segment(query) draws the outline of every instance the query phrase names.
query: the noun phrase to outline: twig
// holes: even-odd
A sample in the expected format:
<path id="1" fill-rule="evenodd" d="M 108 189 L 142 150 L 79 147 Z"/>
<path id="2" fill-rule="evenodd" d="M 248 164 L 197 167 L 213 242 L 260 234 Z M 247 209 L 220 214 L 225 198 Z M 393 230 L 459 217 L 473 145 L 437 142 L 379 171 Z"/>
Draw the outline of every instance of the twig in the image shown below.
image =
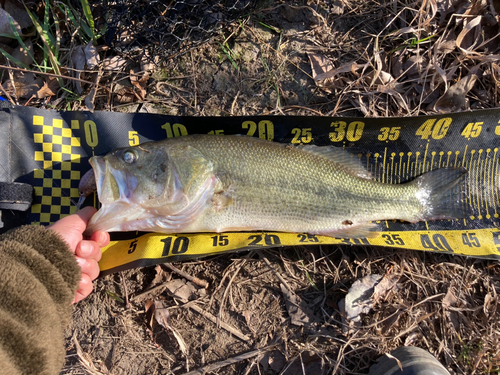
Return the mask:
<path id="1" fill-rule="evenodd" d="M 108 89 L 108 87 L 107 86 L 97 85 L 93 82 L 86 80 L 81 79 L 57 74 L 43 72 L 37 71 L 33 71 L 26 69 L 14 67 L 10 67 L 5 65 L 0 65 L 0 69 L 4 69 L 18 71 L 35 74 L 38 75 L 43 75 L 57 78 L 61 78 L 80 82 L 85 83 L 101 88 Z"/>
<path id="2" fill-rule="evenodd" d="M 236 356 L 217 363 L 211 364 L 192 371 L 182 375 L 196 375 L 205 374 L 209 372 L 214 371 L 223 367 L 251 358 L 265 353 L 277 345 L 273 344 L 260 349 L 259 349 Z"/>
<path id="3" fill-rule="evenodd" d="M 222 319 L 223 311 L 228 292 L 235 278 L 241 269 L 245 264 L 247 259 L 243 259 L 243 260 L 230 279 L 226 288 L 224 291 L 220 304 L 219 313 L 218 315 L 219 323 Z"/>
<path id="4" fill-rule="evenodd" d="M 77 339 L 76 334 L 76 330 L 73 335 L 73 341 L 75 345 L 76 351 L 81 364 L 91 375 L 104 375 L 104 373 L 99 371 L 96 367 L 88 358 L 87 354 L 83 352 L 83 351 Z M 106 373 L 109 374 L 108 370 Z"/>
<path id="5" fill-rule="evenodd" d="M 168 263 L 166 263 L 162 265 L 168 268 L 172 271 L 176 273 L 190 281 L 203 288 L 208 288 L 209 284 L 207 281 L 198 278 L 190 275 L 181 270 L 174 266 Z"/>
<path id="6" fill-rule="evenodd" d="M 250 338 L 228 324 L 220 321 L 218 322 L 216 317 L 202 308 L 198 305 L 194 304 L 189 304 L 188 307 L 192 309 L 211 321 L 215 324 L 217 324 L 222 328 L 233 334 L 235 336 L 244 341 L 248 341 L 251 339 Z"/>
<path id="7" fill-rule="evenodd" d="M 285 286 L 288 290 L 293 292 L 293 290 L 284 279 L 273 267 L 269 261 L 265 256 L 264 258 L 263 258 L 266 264 L 273 272 L 278 278 Z"/>
<path id="8" fill-rule="evenodd" d="M 160 285 L 159 285 L 145 291 L 130 298 L 130 301 L 134 301 L 138 299 L 140 299 L 160 289 L 164 289 L 167 287 L 164 283 Z"/>
<path id="9" fill-rule="evenodd" d="M 196 112 L 197 108 L 197 77 L 195 63 L 193 55 L 193 51 L 191 49 L 191 58 L 193 74 L 194 94 L 194 109 Z"/>
<path id="10" fill-rule="evenodd" d="M 10 95 L 3 87 L 0 81 L 0 89 L 2 92 L 7 98 L 11 104 L 16 105 L 16 104 Z"/>
<path id="11" fill-rule="evenodd" d="M 125 281 L 124 275 L 122 270 L 120 273 L 122 284 L 124 290 L 125 298 L 125 303 L 127 304 L 124 306 L 128 309 L 130 308 L 130 304 L 129 300 L 128 291 Z"/>

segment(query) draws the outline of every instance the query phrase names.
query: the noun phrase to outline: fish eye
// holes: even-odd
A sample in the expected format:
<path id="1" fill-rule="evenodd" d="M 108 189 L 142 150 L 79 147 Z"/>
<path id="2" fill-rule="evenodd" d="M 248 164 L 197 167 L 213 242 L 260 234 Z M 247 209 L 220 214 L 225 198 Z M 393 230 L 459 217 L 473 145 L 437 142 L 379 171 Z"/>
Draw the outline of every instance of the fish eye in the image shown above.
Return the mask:
<path id="1" fill-rule="evenodd" d="M 137 156 L 135 152 L 130 150 L 124 152 L 122 157 L 124 162 L 130 164 L 134 163 L 137 159 Z"/>

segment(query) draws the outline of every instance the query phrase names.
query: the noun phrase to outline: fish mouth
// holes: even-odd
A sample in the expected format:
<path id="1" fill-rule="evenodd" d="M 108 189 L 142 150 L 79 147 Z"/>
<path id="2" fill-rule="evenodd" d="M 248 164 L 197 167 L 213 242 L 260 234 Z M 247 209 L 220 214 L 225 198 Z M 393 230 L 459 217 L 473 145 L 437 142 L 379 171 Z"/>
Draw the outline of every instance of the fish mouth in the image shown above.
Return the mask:
<path id="1" fill-rule="evenodd" d="M 132 199 L 133 193 L 138 184 L 137 178 L 133 175 L 125 170 L 114 169 L 105 157 L 92 157 L 89 161 L 94 171 L 97 191 L 101 204 L 121 202 L 126 203 L 132 203 Z"/>
<path id="2" fill-rule="evenodd" d="M 110 164 L 105 157 L 92 157 L 89 161 L 94 171 L 98 197 L 101 206 L 97 213 L 92 217 L 88 224 L 85 234 L 89 235 L 97 231 L 116 231 L 119 224 L 129 220 L 135 220 L 143 214 L 143 210 L 133 200 L 133 193 L 138 184 L 137 178 L 127 171 L 115 169 Z"/>

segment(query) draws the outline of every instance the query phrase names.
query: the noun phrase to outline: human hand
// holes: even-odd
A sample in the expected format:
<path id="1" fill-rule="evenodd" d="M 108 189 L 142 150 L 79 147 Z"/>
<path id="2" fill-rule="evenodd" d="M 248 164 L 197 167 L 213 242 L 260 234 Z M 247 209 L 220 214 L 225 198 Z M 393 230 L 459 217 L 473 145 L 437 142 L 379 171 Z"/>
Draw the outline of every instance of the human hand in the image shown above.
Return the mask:
<path id="1" fill-rule="evenodd" d="M 97 211 L 94 207 L 86 207 L 74 214 L 64 217 L 48 227 L 58 233 L 65 241 L 69 246 L 71 252 L 75 254 L 78 263 L 82 271 L 82 275 L 73 303 L 79 302 L 85 298 L 92 292 L 93 286 L 92 282 L 99 274 L 99 269 L 98 262 L 102 256 L 101 248 L 109 244 L 110 237 L 108 233 L 100 231 L 93 233 L 89 240 L 83 240 L 83 234 L 89 220 Z"/>

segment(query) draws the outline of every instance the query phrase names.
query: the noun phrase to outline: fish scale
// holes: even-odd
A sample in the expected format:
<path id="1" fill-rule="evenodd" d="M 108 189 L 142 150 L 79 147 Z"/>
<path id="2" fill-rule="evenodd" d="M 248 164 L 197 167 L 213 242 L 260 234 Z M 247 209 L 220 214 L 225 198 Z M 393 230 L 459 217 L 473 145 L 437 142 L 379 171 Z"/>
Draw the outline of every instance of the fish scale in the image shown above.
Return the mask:
<path id="1" fill-rule="evenodd" d="M 214 161 L 217 169 L 224 171 L 235 170 L 234 177 L 235 201 L 243 204 L 235 203 L 224 212 L 219 214 L 220 218 L 215 225 L 211 223 L 218 214 L 213 212 L 207 215 L 204 224 L 210 230 L 230 226 L 242 227 L 250 219 L 254 222 L 260 222 L 263 227 L 275 226 L 273 230 L 285 230 L 313 232 L 328 231 L 346 227 L 341 223 L 347 220 L 355 222 L 362 220 L 366 223 L 370 211 L 378 218 L 386 216 L 386 210 L 393 217 L 398 202 L 391 199 L 388 206 L 373 189 L 373 185 L 381 185 L 385 195 L 391 196 L 409 187 L 384 185 L 362 179 L 345 172 L 342 167 L 323 157 L 290 147 L 272 147 L 273 152 L 269 152 L 269 144 L 258 140 L 254 143 L 241 142 L 238 136 L 235 143 L 240 147 L 229 147 L 227 151 L 221 153 L 222 139 L 214 139 L 213 143 L 208 140 L 204 142 L 204 153 L 207 158 Z M 239 159 L 236 166 L 231 159 Z M 251 200 L 256 197 L 265 197 L 262 199 Z M 281 218 L 280 222 L 276 223 L 277 216 Z M 365 203 L 360 207 L 359 202 Z"/>
<path id="2" fill-rule="evenodd" d="M 299 232 L 340 237 L 364 237 L 376 235 L 374 221 L 395 219 L 413 222 L 424 220 L 461 218 L 467 213 L 463 199 L 465 173 L 463 169 L 441 169 L 429 172 L 408 183 L 400 184 L 386 184 L 369 179 L 356 157 L 334 147 L 295 147 L 243 136 L 191 135 L 116 150 L 103 157 L 94 157 L 91 161 L 97 181 L 117 181 L 106 188 L 98 185 L 99 200 L 105 203 L 89 224 L 89 231 L 102 230 L 138 230 L 170 233 L 181 232 L 213 232 L 259 230 Z M 113 204 L 109 194 L 119 198 Z"/>

